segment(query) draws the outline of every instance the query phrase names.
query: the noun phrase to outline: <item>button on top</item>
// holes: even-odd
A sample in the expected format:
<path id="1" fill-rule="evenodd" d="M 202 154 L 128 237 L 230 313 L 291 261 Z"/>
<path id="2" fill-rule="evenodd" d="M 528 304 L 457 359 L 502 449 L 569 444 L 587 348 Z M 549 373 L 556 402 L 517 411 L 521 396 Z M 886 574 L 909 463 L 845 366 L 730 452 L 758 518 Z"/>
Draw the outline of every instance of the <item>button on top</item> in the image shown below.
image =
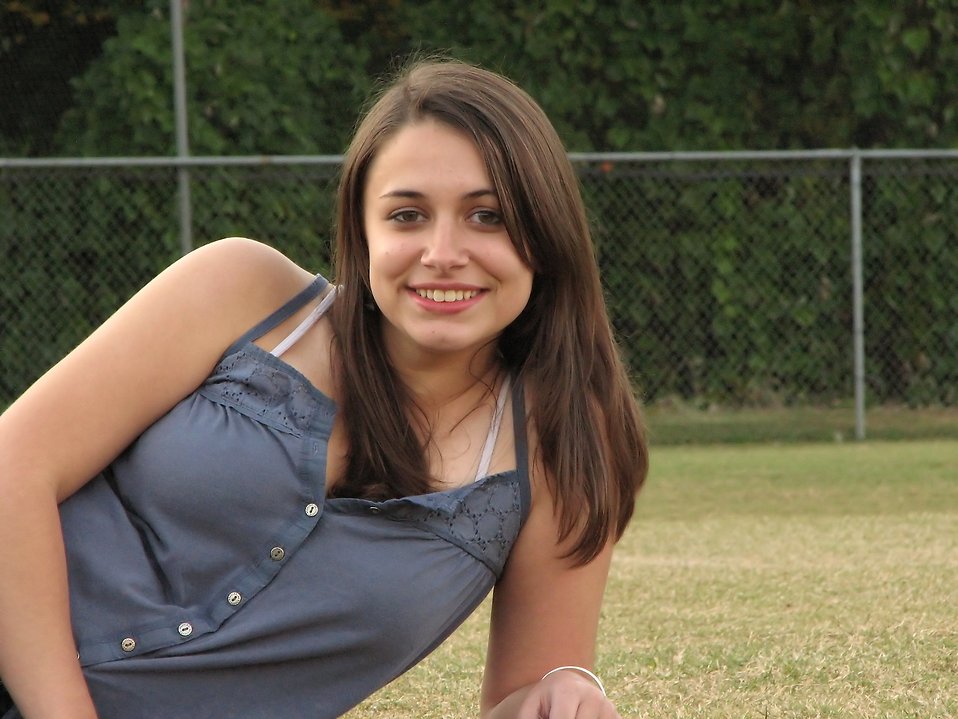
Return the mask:
<path id="1" fill-rule="evenodd" d="M 242 595 L 239 593 L 234 591 L 229 593 L 227 598 L 228 604 L 235 606 L 241 603 L 242 599 Z"/>
<path id="2" fill-rule="evenodd" d="M 369 506 L 369 512 L 375 514 L 377 514 L 381 511 L 379 506 L 374 505 L 370 505 L 372 506 Z"/>
<path id="3" fill-rule="evenodd" d="M 310 503 L 306 505 L 305 510 L 306 516 L 313 517 L 317 515 L 319 511 L 318 505 L 314 503 Z"/>
<path id="4" fill-rule="evenodd" d="M 285 550 L 281 547 L 278 546 L 271 549 L 270 554 L 271 559 L 275 561 L 281 561 L 285 556 Z"/>
<path id="5" fill-rule="evenodd" d="M 125 652 L 132 652 L 136 647 L 136 642 L 132 637 L 126 637 L 121 642 L 121 649 Z"/>
<path id="6" fill-rule="evenodd" d="M 190 636 L 193 631 L 192 625 L 188 622 L 183 622 L 178 626 L 177 630 L 180 635 L 184 637 Z"/>

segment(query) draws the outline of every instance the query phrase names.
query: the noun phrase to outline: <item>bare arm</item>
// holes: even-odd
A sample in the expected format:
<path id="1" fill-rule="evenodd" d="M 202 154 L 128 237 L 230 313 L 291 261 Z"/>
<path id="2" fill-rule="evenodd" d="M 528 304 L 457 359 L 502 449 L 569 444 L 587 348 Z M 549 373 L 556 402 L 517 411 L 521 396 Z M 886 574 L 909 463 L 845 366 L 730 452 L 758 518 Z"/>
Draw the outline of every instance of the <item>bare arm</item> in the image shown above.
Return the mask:
<path id="1" fill-rule="evenodd" d="M 540 486 L 532 512 L 512 552 L 504 575 L 497 585 L 493 600 L 491 633 L 482 693 L 482 719 L 574 719 L 612 719 L 619 716 L 595 683 L 585 675 L 566 669 L 539 681 L 546 673 L 560 666 L 571 665 L 592 669 L 600 609 L 612 553 L 611 543 L 589 564 L 577 567 L 561 556 L 567 548 L 557 544 L 557 529 L 552 502 L 545 488 Z"/>
<path id="2" fill-rule="evenodd" d="M 274 251 L 250 241 L 229 240 L 199 249 L 162 273 L 15 402 L 0 418 L 0 676 L 25 716 L 47 719 L 95 717 L 95 711 L 80 670 L 70 623 L 64 551 L 57 505 L 97 474 L 148 426 L 201 383 L 228 344 L 306 284 L 310 276 Z"/>

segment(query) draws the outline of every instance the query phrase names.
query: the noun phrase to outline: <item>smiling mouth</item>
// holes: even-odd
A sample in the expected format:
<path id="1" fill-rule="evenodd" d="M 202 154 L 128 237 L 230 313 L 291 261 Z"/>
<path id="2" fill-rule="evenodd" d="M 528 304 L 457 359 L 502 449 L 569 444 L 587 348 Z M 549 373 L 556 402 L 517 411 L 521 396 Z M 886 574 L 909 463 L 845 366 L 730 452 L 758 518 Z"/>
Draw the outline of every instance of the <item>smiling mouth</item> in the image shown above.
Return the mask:
<path id="1" fill-rule="evenodd" d="M 421 297 L 437 303 L 444 303 L 468 300 L 473 298 L 480 293 L 476 290 L 460 290 L 424 289 L 416 289 L 415 292 Z"/>

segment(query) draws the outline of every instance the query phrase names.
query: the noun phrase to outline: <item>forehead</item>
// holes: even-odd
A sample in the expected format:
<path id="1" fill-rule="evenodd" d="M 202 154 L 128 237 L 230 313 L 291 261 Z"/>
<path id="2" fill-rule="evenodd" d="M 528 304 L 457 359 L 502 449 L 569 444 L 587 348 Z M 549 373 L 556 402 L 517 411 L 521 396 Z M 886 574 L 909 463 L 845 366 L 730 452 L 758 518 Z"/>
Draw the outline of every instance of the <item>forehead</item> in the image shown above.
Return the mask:
<path id="1" fill-rule="evenodd" d="M 385 187 L 394 188 L 408 184 L 427 185 L 439 189 L 447 185 L 461 186 L 470 184 L 491 187 L 492 183 L 483 157 L 473 138 L 464 131 L 433 119 L 424 119 L 404 126 L 384 141 L 372 158 L 365 180 L 365 192 L 375 192 Z"/>

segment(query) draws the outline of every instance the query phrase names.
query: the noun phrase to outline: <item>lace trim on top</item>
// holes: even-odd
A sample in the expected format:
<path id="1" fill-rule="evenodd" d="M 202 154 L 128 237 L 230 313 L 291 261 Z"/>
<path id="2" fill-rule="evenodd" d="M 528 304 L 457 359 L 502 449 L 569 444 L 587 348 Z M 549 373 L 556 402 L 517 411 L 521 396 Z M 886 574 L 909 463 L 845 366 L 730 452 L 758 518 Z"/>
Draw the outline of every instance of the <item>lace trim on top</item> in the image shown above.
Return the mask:
<path id="1" fill-rule="evenodd" d="M 345 498 L 327 499 L 327 506 L 334 512 L 351 512 L 368 514 L 371 509 L 379 516 L 390 520 L 413 523 L 452 544 L 485 564 L 495 576 L 499 577 L 526 516 L 521 479 L 515 470 L 487 477 L 481 481 L 450 490 L 378 501 Z"/>
<path id="2" fill-rule="evenodd" d="M 293 368 L 251 343 L 221 360 L 205 383 L 196 391 L 203 397 L 234 408 L 267 425 L 298 437 L 307 436 L 318 408 L 322 408 L 330 415 L 333 410 L 330 401 Z"/>

